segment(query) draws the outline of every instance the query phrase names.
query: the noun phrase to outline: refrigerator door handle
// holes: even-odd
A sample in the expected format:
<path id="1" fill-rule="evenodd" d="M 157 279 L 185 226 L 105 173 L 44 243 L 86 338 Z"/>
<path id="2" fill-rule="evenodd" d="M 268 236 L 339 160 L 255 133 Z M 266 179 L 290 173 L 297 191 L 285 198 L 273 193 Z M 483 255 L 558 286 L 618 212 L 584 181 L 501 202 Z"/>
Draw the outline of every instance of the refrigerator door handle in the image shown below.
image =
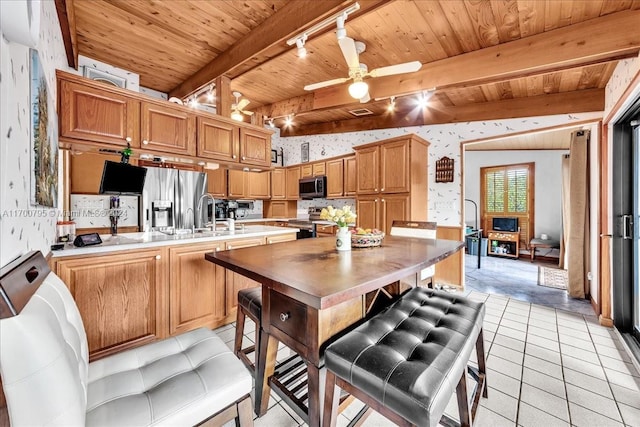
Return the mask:
<path id="1" fill-rule="evenodd" d="M 632 240 L 633 238 L 633 216 L 631 215 L 623 215 L 621 216 L 622 224 L 622 239 L 627 240 Z"/>

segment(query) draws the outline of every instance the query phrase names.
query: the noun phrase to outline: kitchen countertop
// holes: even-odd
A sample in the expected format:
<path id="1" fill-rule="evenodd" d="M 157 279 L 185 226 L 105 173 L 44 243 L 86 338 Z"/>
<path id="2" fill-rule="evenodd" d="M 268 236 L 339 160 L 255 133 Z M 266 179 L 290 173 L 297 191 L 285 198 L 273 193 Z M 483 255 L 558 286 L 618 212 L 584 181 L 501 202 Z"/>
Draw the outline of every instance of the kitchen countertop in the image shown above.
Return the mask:
<path id="1" fill-rule="evenodd" d="M 97 245 L 79 248 L 69 245 L 62 250 L 52 251 L 52 257 L 55 258 L 102 253 L 116 252 L 125 250 L 142 249 L 161 246 L 194 243 L 198 243 L 245 238 L 295 233 L 299 229 L 259 225 L 246 225 L 243 230 L 225 231 L 208 231 L 199 233 L 170 235 L 155 231 L 154 232 L 123 233 L 116 236 L 108 235 L 99 235 L 104 243 Z"/>

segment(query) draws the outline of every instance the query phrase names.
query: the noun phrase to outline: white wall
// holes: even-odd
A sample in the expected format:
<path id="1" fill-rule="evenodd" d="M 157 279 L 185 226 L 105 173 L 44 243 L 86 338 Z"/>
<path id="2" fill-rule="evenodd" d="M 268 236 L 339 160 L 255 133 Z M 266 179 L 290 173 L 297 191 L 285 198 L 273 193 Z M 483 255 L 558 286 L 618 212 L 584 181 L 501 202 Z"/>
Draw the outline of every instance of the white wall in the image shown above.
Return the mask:
<path id="1" fill-rule="evenodd" d="M 568 150 L 522 150 L 518 151 L 465 151 L 465 198 L 473 200 L 477 203 L 480 211 L 480 168 L 482 167 L 535 162 L 535 174 L 534 215 L 535 225 L 534 234 L 537 238 L 543 233 L 548 235 L 551 239 L 559 240 L 562 231 L 561 194 L 561 164 L 563 154 L 567 154 Z M 473 205 L 469 203 L 466 207 L 465 214 L 465 224 L 474 226 L 474 216 Z M 480 221 L 480 212 L 478 213 L 478 221 Z"/>
<path id="2" fill-rule="evenodd" d="M 530 118 L 420 126 L 369 131 L 334 134 L 290 137 L 280 137 L 278 132 L 272 138 L 272 149 L 284 149 L 284 166 L 300 163 L 300 148 L 302 143 L 310 142 L 309 157 L 311 161 L 351 153 L 354 146 L 407 134 L 414 133 L 430 142 L 428 153 L 428 166 L 429 170 L 428 183 L 428 217 L 430 221 L 437 221 L 439 225 L 458 226 L 462 225 L 463 209 L 461 187 L 461 142 L 528 131 L 589 120 L 598 120 L 603 116 L 599 112 L 567 115 L 559 115 Z M 444 155 L 455 160 L 454 183 L 436 183 L 432 172 L 435 168 L 435 161 Z"/>
<path id="3" fill-rule="evenodd" d="M 41 250 L 47 255 L 55 237 L 55 225 L 59 211 L 30 205 L 30 171 L 31 157 L 30 144 L 29 49 L 25 46 L 8 42 L 3 37 L 0 41 L 0 190 L 0 266 L 30 250 Z M 42 1 L 41 6 L 40 38 L 37 47 L 48 85 L 50 97 L 56 97 L 55 68 L 67 70 L 67 62 L 54 1 Z M 63 193 L 59 187 L 59 194 Z"/>

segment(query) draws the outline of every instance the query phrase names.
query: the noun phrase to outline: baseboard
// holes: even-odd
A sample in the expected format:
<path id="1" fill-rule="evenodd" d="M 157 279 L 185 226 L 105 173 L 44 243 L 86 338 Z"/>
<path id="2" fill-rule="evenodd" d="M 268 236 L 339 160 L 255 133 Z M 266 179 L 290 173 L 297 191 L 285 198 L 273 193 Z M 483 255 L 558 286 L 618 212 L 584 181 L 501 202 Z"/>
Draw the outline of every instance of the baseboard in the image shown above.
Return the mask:
<path id="1" fill-rule="evenodd" d="M 590 296 L 590 301 L 591 305 L 594 310 L 595 314 L 599 316 L 601 313 L 599 304 L 594 300 L 592 296 Z"/>

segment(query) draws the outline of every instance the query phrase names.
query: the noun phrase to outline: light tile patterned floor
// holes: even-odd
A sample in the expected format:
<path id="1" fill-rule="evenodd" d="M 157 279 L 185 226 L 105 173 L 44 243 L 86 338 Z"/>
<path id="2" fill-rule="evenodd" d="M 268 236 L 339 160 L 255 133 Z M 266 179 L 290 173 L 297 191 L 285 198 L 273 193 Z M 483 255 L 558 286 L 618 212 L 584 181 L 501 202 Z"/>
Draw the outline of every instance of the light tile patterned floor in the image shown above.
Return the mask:
<path id="1" fill-rule="evenodd" d="M 481 400 L 475 425 L 481 427 L 508 426 L 598 426 L 640 426 L 640 375 L 634 366 L 615 332 L 598 324 L 595 316 L 571 312 L 543 305 L 518 300 L 514 297 L 477 292 L 471 289 L 464 292 L 468 297 L 486 303 L 486 314 L 484 324 L 485 350 L 488 354 L 487 358 L 489 397 Z M 304 425 L 299 417 L 273 393 L 268 414 L 255 420 L 255 426 L 297 426 Z M 361 402 L 354 402 L 339 417 L 338 425 L 343 426 L 361 409 Z M 232 349 L 235 329 L 233 324 L 215 330 Z M 394 426 L 377 413 L 365 420 L 364 426 Z M 255 326 L 249 319 L 245 328 L 245 340 L 253 343 Z M 457 418 L 454 395 L 446 412 Z M 281 360 L 289 355 L 289 350 L 282 345 L 277 360 Z M 565 306 L 566 300 L 558 305 Z"/>

